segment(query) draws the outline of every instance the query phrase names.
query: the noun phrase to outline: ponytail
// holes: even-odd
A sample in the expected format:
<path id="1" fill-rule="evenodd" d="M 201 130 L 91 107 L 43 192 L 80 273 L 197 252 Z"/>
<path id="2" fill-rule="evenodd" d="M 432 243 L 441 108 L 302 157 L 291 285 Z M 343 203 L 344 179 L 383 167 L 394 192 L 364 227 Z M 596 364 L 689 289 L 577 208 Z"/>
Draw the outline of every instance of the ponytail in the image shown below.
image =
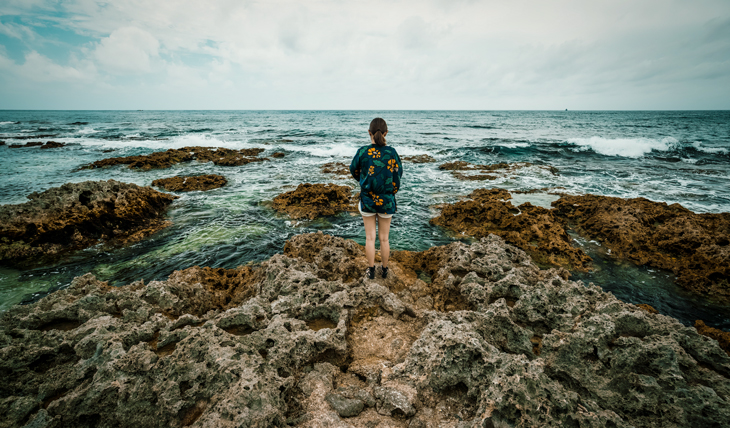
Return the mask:
<path id="1" fill-rule="evenodd" d="M 386 122 L 381 118 L 376 118 L 371 121 L 369 128 L 369 131 L 372 135 L 374 141 L 377 146 L 386 146 L 385 134 L 387 133 L 388 129 Z"/>
<path id="2" fill-rule="evenodd" d="M 378 146 L 385 146 L 386 142 L 385 138 L 380 130 L 378 130 L 374 133 L 373 137 L 375 142 Z"/>

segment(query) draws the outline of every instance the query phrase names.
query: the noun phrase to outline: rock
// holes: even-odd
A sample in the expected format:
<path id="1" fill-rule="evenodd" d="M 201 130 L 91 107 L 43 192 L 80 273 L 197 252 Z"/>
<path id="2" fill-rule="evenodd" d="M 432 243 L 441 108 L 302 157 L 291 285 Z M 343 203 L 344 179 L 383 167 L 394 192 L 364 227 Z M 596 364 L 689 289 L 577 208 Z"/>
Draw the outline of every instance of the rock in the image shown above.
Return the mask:
<path id="1" fill-rule="evenodd" d="M 36 142 L 29 142 L 25 144 L 25 147 L 33 147 L 42 146 L 43 144 L 42 142 L 38 141 Z"/>
<path id="2" fill-rule="evenodd" d="M 133 169 L 140 169 L 144 170 L 166 168 L 179 163 L 195 160 L 203 162 L 212 162 L 216 165 L 223 166 L 239 166 L 254 162 L 261 162 L 269 159 L 255 157 L 265 149 L 260 148 L 236 150 L 224 148 L 194 147 L 184 147 L 180 149 L 172 149 L 162 152 L 155 152 L 148 155 L 143 155 L 111 158 L 105 159 L 86 165 L 81 168 L 90 169 L 124 164 Z"/>
<path id="3" fill-rule="evenodd" d="M 5 141 L 0 141 L 0 146 L 2 146 L 6 145 Z"/>
<path id="4" fill-rule="evenodd" d="M 21 144 L 20 144 L 12 144 L 7 147 L 12 148 L 20 148 L 25 146 Z"/>
<path id="5" fill-rule="evenodd" d="M 285 155 L 285 153 L 281 152 L 275 152 L 277 153 L 273 153 L 272 156 L 274 158 L 283 158 Z"/>
<path id="6" fill-rule="evenodd" d="M 348 399 L 338 394 L 330 393 L 325 396 L 326 400 L 341 417 L 351 417 L 359 415 L 364 410 L 364 403 L 357 399 Z"/>
<path id="7" fill-rule="evenodd" d="M 32 193 L 28 197 L 31 201 L 21 204 L 0 206 L 0 264 L 15 264 L 42 256 L 51 256 L 73 250 L 82 249 L 101 242 L 116 245 L 139 240 L 169 225 L 163 216 L 169 204 L 178 197 L 159 192 L 150 188 L 110 180 L 96 182 L 92 181 L 68 184 L 39 193 Z"/>
<path id="8" fill-rule="evenodd" d="M 319 168 L 322 173 L 348 177 L 352 176 L 349 169 L 349 166 L 341 162 L 331 162 L 324 164 Z"/>
<path id="9" fill-rule="evenodd" d="M 730 302 L 730 213 L 710 214 L 696 214 L 678 204 L 667 205 L 642 198 L 629 199 L 592 195 L 576 196 L 564 195 L 553 204 L 555 213 L 580 234 L 599 241 L 601 245 L 609 249 L 612 257 L 629 260 L 639 265 L 645 265 L 673 271 L 679 285 L 695 293 L 712 297 L 723 302 Z"/>
<path id="10" fill-rule="evenodd" d="M 425 154 L 420 154 L 422 155 L 406 156 L 402 157 L 402 161 L 409 162 L 417 164 L 424 163 L 428 163 L 437 162 L 434 158 L 429 155 Z"/>
<path id="11" fill-rule="evenodd" d="M 501 163 L 485 165 L 476 165 L 463 161 L 446 162 L 438 167 L 441 170 L 450 170 L 453 176 L 461 180 L 494 180 L 498 178 L 503 178 L 507 177 L 511 174 L 520 169 L 527 168 L 535 168 L 547 171 L 554 175 L 558 175 L 557 168 L 550 166 L 535 165 L 527 162 L 509 163 L 501 162 Z M 464 173 L 460 171 L 478 171 L 483 174 Z"/>
<path id="12" fill-rule="evenodd" d="M 278 211 L 288 214 L 291 219 L 313 219 L 324 216 L 332 216 L 341 212 L 356 210 L 355 204 L 356 202 L 352 196 L 352 188 L 348 186 L 341 186 L 333 184 L 315 184 L 305 183 L 299 185 L 296 190 L 283 193 L 277 196 L 273 200 L 273 208 Z"/>
<path id="13" fill-rule="evenodd" d="M 696 320 L 695 327 L 699 334 L 709 337 L 717 341 L 720 347 L 730 356 L 730 333 L 714 328 L 706 326 L 704 322 L 700 320 Z"/>
<path id="14" fill-rule="evenodd" d="M 659 313 L 656 309 L 651 306 L 647 304 L 638 304 L 636 306 L 650 313 L 655 314 Z"/>
<path id="15" fill-rule="evenodd" d="M 413 416 L 416 411 L 412 404 L 406 395 L 394 388 L 376 387 L 374 391 L 375 398 L 378 400 L 377 407 L 377 412 L 382 415 L 388 416 L 392 416 L 396 411 L 407 417 Z"/>
<path id="16" fill-rule="evenodd" d="M 222 187 L 227 184 L 227 179 L 222 176 L 214 174 L 207 174 L 209 175 L 193 176 L 178 176 L 162 179 L 153 180 L 152 186 L 164 188 L 165 190 L 172 191 L 205 191 Z"/>
<path id="17" fill-rule="evenodd" d="M 572 246 L 571 241 L 560 221 L 551 210 L 525 203 L 516 208 L 508 201 L 511 197 L 508 191 L 501 189 L 477 189 L 469 195 L 470 200 L 462 201 L 444 206 L 439 216 L 430 220 L 431 224 L 442 226 L 458 233 L 481 238 L 493 233 L 530 254 L 535 261 L 542 264 L 564 267 L 581 271 L 589 270 L 592 259 L 581 250 Z"/>
<path id="18" fill-rule="evenodd" d="M 712 340 L 666 316 L 648 313 L 594 286 L 566 280 L 558 269 L 540 270 L 526 254 L 493 234 L 470 245 L 457 242 L 422 253 L 401 253 L 390 262 L 395 278 L 344 281 L 348 268 L 320 277 L 324 268 L 341 263 L 356 266 L 362 256 L 356 243 L 318 233 L 291 237 L 288 254 L 278 254 L 255 266 L 227 270 L 196 267 L 173 273 L 167 280 L 110 287 L 89 274 L 75 279 L 69 288 L 57 291 L 32 304 L 12 307 L 0 316 L 0 414 L 0 428 L 30 423 L 51 428 L 66 426 L 283 426 L 287 423 L 303 427 L 390 426 L 524 426 L 645 427 L 725 426 L 730 418 L 730 357 Z M 431 292 L 464 302 L 457 310 L 389 311 L 393 306 L 408 307 L 417 295 Z M 365 409 L 344 421 L 328 401 L 357 399 L 358 390 L 376 396 L 376 409 Z M 423 282 L 412 267 L 421 268 L 427 259 L 431 284 Z M 330 327 L 312 330 L 310 322 L 327 319 Z"/>
<path id="19" fill-rule="evenodd" d="M 43 146 L 42 144 L 41 149 L 45 149 L 58 148 L 64 147 L 66 145 L 63 143 L 61 143 L 53 141 L 47 141 Z"/>

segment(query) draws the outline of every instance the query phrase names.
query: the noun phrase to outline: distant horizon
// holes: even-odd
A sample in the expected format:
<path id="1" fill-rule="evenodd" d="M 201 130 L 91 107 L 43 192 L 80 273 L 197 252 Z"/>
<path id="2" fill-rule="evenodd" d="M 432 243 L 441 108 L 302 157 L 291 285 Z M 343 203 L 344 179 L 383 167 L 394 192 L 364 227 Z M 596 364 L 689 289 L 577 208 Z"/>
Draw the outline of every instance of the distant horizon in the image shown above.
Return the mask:
<path id="1" fill-rule="evenodd" d="M 441 111 L 450 112 L 487 112 L 491 111 L 498 112 L 563 112 L 567 111 L 586 112 L 730 112 L 730 109 L 0 109 L 0 112 L 9 111 L 47 111 L 51 112 L 58 111 L 112 111 L 116 112 L 171 111 L 189 112 L 194 111 L 215 111 L 219 112 L 224 111 L 278 111 L 282 112 L 291 111 L 319 111 L 323 112 L 332 111 L 353 111 L 386 112 L 390 111 L 399 112 L 410 111 L 437 112 Z"/>

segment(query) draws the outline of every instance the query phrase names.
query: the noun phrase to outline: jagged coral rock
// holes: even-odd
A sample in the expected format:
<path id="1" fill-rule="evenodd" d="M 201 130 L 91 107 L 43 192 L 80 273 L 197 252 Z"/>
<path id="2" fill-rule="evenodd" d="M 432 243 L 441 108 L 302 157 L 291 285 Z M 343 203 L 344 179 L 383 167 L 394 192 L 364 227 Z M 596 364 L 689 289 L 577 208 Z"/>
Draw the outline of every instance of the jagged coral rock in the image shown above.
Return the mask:
<path id="1" fill-rule="evenodd" d="M 560 221 L 551 210 L 525 203 L 516 208 L 508 201 L 511 197 L 508 191 L 501 189 L 477 189 L 469 195 L 470 200 L 462 201 L 447 205 L 442 210 L 439 216 L 431 220 L 431 224 L 442 226 L 460 233 L 480 238 L 492 233 L 499 235 L 509 243 L 517 246 L 527 252 L 539 263 L 565 267 L 578 270 L 588 270 L 592 259 L 581 250 L 572 246 L 571 241 Z"/>
<path id="2" fill-rule="evenodd" d="M 437 162 L 434 158 L 429 155 L 425 154 L 420 154 L 422 155 L 406 156 L 402 157 L 402 161 L 409 162 L 417 164 L 422 163 L 428 163 Z"/>
<path id="3" fill-rule="evenodd" d="M 493 235 L 471 245 L 455 243 L 440 248 L 440 257 L 431 257 L 434 282 L 461 295 L 467 306 L 461 310 L 445 311 L 414 308 L 412 291 L 420 280 L 408 265 L 415 255 L 391 263 L 407 287 L 392 279 L 344 281 L 336 275 L 322 279 L 320 273 L 337 253 L 348 263 L 362 256 L 348 241 L 320 234 L 293 236 L 289 251 L 321 244 L 309 261 L 278 254 L 257 266 L 228 270 L 190 269 L 173 274 L 168 280 L 111 288 L 89 275 L 31 305 L 13 307 L 0 317 L 0 413 L 0 428 L 28 424 L 47 427 L 136 426 L 142 427 L 213 426 L 344 426 L 439 427 L 531 426 L 644 427 L 727 426 L 730 419 L 730 357 L 713 341 L 661 314 L 650 314 L 595 287 L 565 280 L 558 269 L 539 270 L 525 253 Z M 364 403 L 363 411 L 343 420 L 326 398 L 335 395 Z"/>
<path id="4" fill-rule="evenodd" d="M 730 333 L 714 328 L 707 326 L 704 322 L 700 320 L 696 320 L 695 327 L 699 333 L 703 335 L 711 338 L 718 341 L 719 346 L 730 356 Z"/>
<path id="5" fill-rule="evenodd" d="M 207 174 L 209 175 L 191 176 L 178 176 L 161 179 L 157 179 L 152 182 L 152 186 L 161 187 L 169 191 L 205 191 L 222 187 L 227 184 L 227 179 L 222 176 L 214 174 Z"/>
<path id="6" fill-rule="evenodd" d="M 123 164 L 133 169 L 140 169 L 144 170 L 166 168 L 179 163 L 197 160 L 203 162 L 212 162 L 216 165 L 223 166 L 238 166 L 253 162 L 261 162 L 269 159 L 256 157 L 265 149 L 258 148 L 235 150 L 224 148 L 194 147 L 185 147 L 178 149 L 172 149 L 162 152 L 155 152 L 148 155 L 142 155 L 110 158 L 96 161 L 83 167 L 88 169 L 99 168 Z"/>
<path id="7" fill-rule="evenodd" d="M 696 214 L 678 204 L 667 205 L 642 198 L 629 199 L 592 195 L 576 196 L 564 195 L 553 204 L 554 211 L 581 234 L 600 241 L 602 245 L 610 249 L 613 257 L 631 260 L 637 264 L 651 266 L 672 271 L 677 277 L 677 283 L 688 290 L 730 303 L 730 213 L 710 214 Z"/>
<path id="8" fill-rule="evenodd" d="M 29 195 L 30 201 L 22 204 L 0 206 L 0 263 L 17 263 L 30 258 L 89 247 L 101 241 L 113 244 L 122 244 L 143 238 L 169 225 L 162 217 L 170 203 L 178 197 L 156 191 L 148 187 L 109 180 L 105 181 L 65 184 L 60 187 Z"/>
<path id="9" fill-rule="evenodd" d="M 352 192 L 352 188 L 348 186 L 341 186 L 330 183 L 328 184 L 315 184 L 305 183 L 299 185 L 296 190 L 283 193 L 277 196 L 273 200 L 273 207 L 276 211 L 287 213 L 291 219 L 313 219 L 323 216 L 331 216 L 344 211 L 352 211 L 356 210 L 355 204 L 356 200 L 351 196 Z"/>

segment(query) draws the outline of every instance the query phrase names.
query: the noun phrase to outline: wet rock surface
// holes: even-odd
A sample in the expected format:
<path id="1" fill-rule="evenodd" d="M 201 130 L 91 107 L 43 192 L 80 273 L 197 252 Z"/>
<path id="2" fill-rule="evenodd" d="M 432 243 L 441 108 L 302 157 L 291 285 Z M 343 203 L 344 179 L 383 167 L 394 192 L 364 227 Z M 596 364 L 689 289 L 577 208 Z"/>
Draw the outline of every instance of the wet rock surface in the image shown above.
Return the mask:
<path id="1" fill-rule="evenodd" d="M 352 188 L 348 186 L 341 186 L 330 183 L 326 184 L 315 184 L 305 183 L 299 185 L 296 190 L 283 193 L 273 199 L 273 209 L 286 214 L 293 219 L 314 219 L 318 217 L 335 215 L 341 212 L 356 210 L 356 200 L 352 195 Z"/>
<path id="2" fill-rule="evenodd" d="M 672 271 L 676 276 L 679 285 L 693 292 L 712 297 L 724 302 L 730 302 L 730 213 L 710 214 L 697 214 L 679 205 L 654 202 L 643 198 L 629 199 L 592 195 L 575 196 L 563 195 L 560 200 L 553 203 L 554 211 L 572 228 L 582 235 L 600 241 L 603 246 L 609 248 L 613 257 L 630 260 L 637 264 L 651 266 Z"/>
<path id="3" fill-rule="evenodd" d="M 409 162 L 417 164 L 424 163 L 429 163 L 436 162 L 436 159 L 435 159 L 429 155 L 425 154 L 421 154 L 423 155 L 406 156 L 402 157 L 402 161 Z"/>
<path id="4" fill-rule="evenodd" d="M 289 255 L 315 248 L 307 259 L 280 254 L 258 265 L 229 270 L 194 268 L 174 273 L 168 280 L 112 288 L 88 275 L 76 279 L 68 289 L 56 292 L 29 306 L 15 306 L 0 317 L 0 412 L 5 415 L 0 426 L 77 427 L 106 426 L 175 427 L 257 426 L 452 427 L 516 426 L 652 427 L 727 426 L 730 419 L 730 357 L 712 340 L 670 318 L 625 304 L 596 287 L 565 280 L 558 269 L 539 270 L 525 253 L 493 235 L 471 245 L 456 243 L 431 249 L 429 254 L 404 253 L 392 262 L 389 279 L 342 278 L 330 271 L 333 264 L 359 265 L 365 257 L 357 243 L 320 234 L 294 236 L 289 242 Z M 424 298 L 431 288 L 461 298 L 462 308 L 440 311 Z M 415 270 L 424 258 L 432 261 L 430 285 Z"/>
<path id="5" fill-rule="evenodd" d="M 66 144 L 58 142 L 52 141 L 47 141 L 47 142 L 39 148 L 43 149 L 60 148 L 65 146 Z"/>
<path id="6" fill-rule="evenodd" d="M 344 163 L 340 162 L 331 162 L 324 164 L 320 167 L 320 171 L 326 174 L 330 174 L 343 177 L 350 177 L 351 175 L 349 168 L 349 166 Z"/>
<path id="7" fill-rule="evenodd" d="M 553 211 L 525 203 L 516 208 L 508 200 L 512 197 L 508 191 L 501 189 L 477 189 L 469 195 L 469 199 L 444 206 L 439 216 L 431 220 L 431 224 L 438 225 L 462 234 L 481 238 L 493 233 L 530 254 L 535 261 L 541 264 L 559 266 L 582 271 L 590 269 L 592 259 L 581 250 L 574 247 L 560 220 Z"/>
<path id="8" fill-rule="evenodd" d="M 22 204 L 0 206 L 0 264 L 15 264 L 45 256 L 52 256 L 69 251 L 81 249 L 102 242 L 114 245 L 137 241 L 169 225 L 162 217 L 170 203 L 178 197 L 156 191 L 148 187 L 108 180 L 96 182 L 91 181 L 65 185 L 29 195 L 30 201 Z"/>
<path id="9" fill-rule="evenodd" d="M 148 155 L 144 155 L 110 158 L 96 161 L 81 168 L 90 169 L 121 165 L 128 165 L 129 168 L 145 170 L 154 169 L 168 168 L 176 164 L 196 160 L 202 162 L 212 162 L 216 165 L 223 166 L 239 166 L 254 162 L 259 162 L 269 160 L 265 158 L 257 158 L 258 154 L 265 150 L 261 148 L 257 148 L 236 150 L 224 148 L 194 147 L 184 147 L 180 149 L 172 149 L 162 152 L 155 152 Z"/>
<path id="10" fill-rule="evenodd" d="M 152 182 L 152 186 L 159 187 L 169 191 L 206 191 L 222 187 L 227 184 L 227 179 L 222 176 L 214 174 L 207 174 L 209 175 L 193 176 L 178 176 L 162 179 L 157 179 Z"/>
<path id="11" fill-rule="evenodd" d="M 695 323 L 695 327 L 699 333 L 703 335 L 711 338 L 717 341 L 720 347 L 730 356 L 730 333 L 714 328 L 705 325 L 704 321 L 698 320 Z"/>
<path id="12" fill-rule="evenodd" d="M 550 166 L 535 165 L 527 162 L 507 163 L 503 162 L 495 164 L 483 165 L 476 165 L 463 161 L 445 162 L 439 166 L 440 170 L 450 171 L 455 178 L 462 180 L 476 181 L 491 180 L 507 177 L 519 170 L 525 168 L 541 169 L 554 175 L 558 174 L 557 168 Z"/>

